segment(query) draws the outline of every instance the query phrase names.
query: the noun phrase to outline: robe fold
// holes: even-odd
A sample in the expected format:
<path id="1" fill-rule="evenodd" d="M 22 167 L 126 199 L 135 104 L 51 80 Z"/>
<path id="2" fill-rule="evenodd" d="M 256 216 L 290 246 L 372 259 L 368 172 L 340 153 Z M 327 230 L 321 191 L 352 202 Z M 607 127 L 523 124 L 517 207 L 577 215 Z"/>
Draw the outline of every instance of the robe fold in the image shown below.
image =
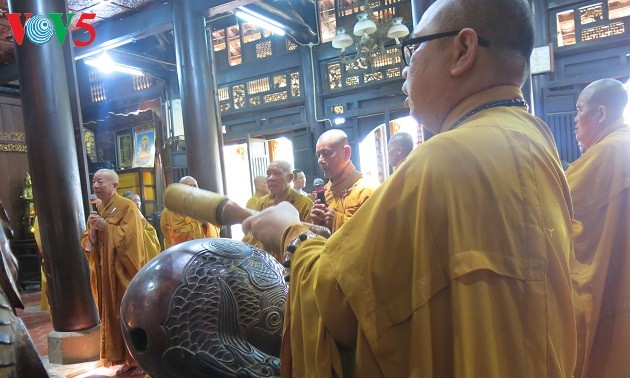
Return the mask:
<path id="1" fill-rule="evenodd" d="M 325 190 L 325 195 L 327 203 L 327 207 L 335 212 L 334 220 L 330 228 L 332 233 L 336 232 L 344 223 L 346 223 L 367 200 L 372 194 L 378 186 L 377 182 L 365 176 L 360 172 L 356 170 L 353 164 L 350 161 L 342 174 L 340 179 L 333 184 L 331 180 L 324 186 Z"/>
<path id="2" fill-rule="evenodd" d="M 291 203 L 298 211 L 301 221 L 310 222 L 310 212 L 313 202 L 309 197 L 301 195 L 290 187 L 288 187 L 277 197 L 270 193 L 262 197 L 256 206 L 251 208 L 253 210 L 260 211 L 284 201 Z M 263 243 L 256 239 L 250 232 L 243 236 L 242 241 L 268 252 L 281 263 L 283 262 L 283 251 L 269 249 L 264 246 Z"/>
<path id="3" fill-rule="evenodd" d="M 456 130 L 445 131 L 452 123 L 487 102 L 523 97 L 518 87 L 504 86 L 481 91 L 460 103 L 445 120 L 444 131 L 418 147 L 346 224 L 327 240 L 317 237 L 304 241 L 293 255 L 287 313 L 288 329 L 283 339 L 282 360 L 283 376 L 306 377 L 352 376 L 359 377 L 566 377 L 572 376 L 576 358 L 576 335 L 570 269 L 573 256 L 571 243 L 572 215 L 568 188 L 550 130 L 544 123 L 520 107 L 499 107 L 483 110 L 463 121 Z M 285 231 L 284 246 L 305 227 L 296 224 Z"/>
<path id="4" fill-rule="evenodd" d="M 573 201 L 575 216 L 583 225 L 583 232 L 575 238 L 574 243 L 578 274 L 574 276 L 582 299 L 584 323 L 578 324 L 585 339 L 583 349 L 586 355 L 583 366 L 577 368 L 576 372 L 583 371 L 582 377 L 604 378 L 609 377 L 630 377 L 630 149 L 630 128 L 619 121 L 603 131 L 594 144 L 577 160 L 572 164 L 566 173 Z"/>
<path id="5" fill-rule="evenodd" d="M 83 234 L 81 245 L 85 250 L 91 273 L 90 281 L 93 294 L 98 308 L 101 321 L 101 350 L 100 354 L 101 362 L 105 367 L 118 364 L 134 364 L 134 360 L 129 353 L 124 342 L 121 326 L 120 315 L 121 300 L 130 281 L 147 261 L 144 243 L 141 216 L 134 202 L 115 193 L 106 203 L 101 203 L 98 207 L 98 212 L 108 223 L 106 230 L 98 231 L 97 239 L 92 251 L 88 252 L 89 246 L 90 224 Z"/>
<path id="6" fill-rule="evenodd" d="M 161 248 L 156 230 L 143 216 L 141 221 L 143 228 L 143 234 L 145 250 L 148 261 L 155 257 L 161 252 Z"/>

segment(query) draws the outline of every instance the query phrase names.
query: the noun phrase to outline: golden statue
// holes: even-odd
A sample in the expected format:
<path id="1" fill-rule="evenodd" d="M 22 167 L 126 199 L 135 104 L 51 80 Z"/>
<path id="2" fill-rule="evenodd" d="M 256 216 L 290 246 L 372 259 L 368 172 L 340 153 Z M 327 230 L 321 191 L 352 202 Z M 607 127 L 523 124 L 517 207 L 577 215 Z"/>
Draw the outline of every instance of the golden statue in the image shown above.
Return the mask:
<path id="1" fill-rule="evenodd" d="M 25 202 L 24 207 L 24 214 L 22 218 L 22 222 L 24 237 L 32 237 L 34 229 L 34 221 L 36 214 L 35 207 L 33 201 L 32 183 L 30 174 L 27 172 L 25 177 L 22 181 L 24 182 L 22 193 L 20 196 Z"/>

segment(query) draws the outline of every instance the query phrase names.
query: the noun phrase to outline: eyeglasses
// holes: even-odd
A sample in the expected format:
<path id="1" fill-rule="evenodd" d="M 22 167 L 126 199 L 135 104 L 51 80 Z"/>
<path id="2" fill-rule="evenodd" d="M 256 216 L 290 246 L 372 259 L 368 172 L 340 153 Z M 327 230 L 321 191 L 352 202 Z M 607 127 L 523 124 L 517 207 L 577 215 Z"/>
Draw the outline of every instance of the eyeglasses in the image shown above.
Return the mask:
<path id="1" fill-rule="evenodd" d="M 402 41 L 401 45 L 401 49 L 403 61 L 407 67 L 408 66 L 412 55 L 419 45 L 425 42 L 446 37 L 455 36 L 459 34 L 461 30 L 457 31 L 452 31 L 433 34 L 418 37 L 409 39 Z M 478 41 L 479 45 L 486 47 L 490 46 L 490 42 L 486 39 L 478 35 Z"/>

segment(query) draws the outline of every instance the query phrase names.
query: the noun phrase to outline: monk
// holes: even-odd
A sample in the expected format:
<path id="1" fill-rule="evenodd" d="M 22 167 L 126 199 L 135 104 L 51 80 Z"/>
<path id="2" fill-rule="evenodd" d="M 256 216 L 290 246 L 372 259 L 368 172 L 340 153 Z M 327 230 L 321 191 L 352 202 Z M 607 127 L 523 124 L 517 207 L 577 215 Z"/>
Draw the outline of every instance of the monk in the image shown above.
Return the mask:
<path id="1" fill-rule="evenodd" d="M 206 238 L 220 238 L 220 227 L 208 223 L 204 223 L 190 217 L 178 214 L 166 208 L 160 214 L 160 226 L 164 239 L 164 248 L 166 249 L 172 246 L 191 240 Z M 198 187 L 197 180 L 190 176 L 185 176 L 180 179 L 179 183 L 194 187 Z"/>
<path id="2" fill-rule="evenodd" d="M 389 163 L 392 167 L 392 170 L 395 171 L 406 158 L 410 154 L 414 147 L 413 139 L 411 135 L 405 132 L 398 132 L 393 135 L 390 139 L 387 146 L 388 154 L 388 159 Z"/>
<path id="3" fill-rule="evenodd" d="M 283 376 L 416 377 L 571 377 L 576 361 L 576 325 L 573 305 L 570 264 L 573 258 L 571 239 L 573 229 L 569 190 L 550 129 L 528 111 L 520 89 L 526 77 L 534 36 L 531 8 L 527 0 L 437 0 L 424 13 L 411 36 L 403 42 L 404 53 L 403 88 L 411 115 L 436 135 L 415 149 L 392 175 L 343 226 L 327 240 L 309 233 L 292 207 L 281 204 L 246 219 L 242 225 L 266 244 L 274 244 L 292 254 L 290 285 L 281 357 Z"/>
<path id="4" fill-rule="evenodd" d="M 578 262 L 575 278 L 582 299 L 584 314 L 581 332 L 584 339 L 585 364 L 576 367 L 575 377 L 630 377 L 630 315 L 626 307 L 630 302 L 630 129 L 624 122 L 623 113 L 628 101 L 628 95 L 622 83 L 613 79 L 602 79 L 589 84 L 578 97 L 575 121 L 575 133 L 582 155 L 569 168 L 566 173 L 573 201 L 575 216 L 584 226 L 584 231 L 574 239 L 575 254 Z"/>
<path id="5" fill-rule="evenodd" d="M 269 190 L 267 186 L 266 177 L 261 175 L 255 177 L 254 180 L 255 194 L 246 202 L 246 208 L 255 209 L 259 208 L 259 204 L 263 196 L 269 194 Z"/>
<path id="6" fill-rule="evenodd" d="M 313 223 L 327 226 L 332 233 L 336 232 L 342 225 L 348 221 L 373 193 L 378 186 L 378 183 L 357 171 L 351 160 L 351 148 L 348 144 L 348 137 L 344 131 L 337 129 L 333 129 L 323 133 L 319 138 L 316 145 L 316 156 L 325 176 L 329 181 L 325 186 L 326 205 L 316 200 L 310 215 Z"/>
<path id="7" fill-rule="evenodd" d="M 161 248 L 158 237 L 157 232 L 153 226 L 149 223 L 140 210 L 142 204 L 140 196 L 132 191 L 127 191 L 123 193 L 123 197 L 129 199 L 135 203 L 140 213 L 142 226 L 143 226 L 143 233 L 144 243 L 147 259 L 150 260 L 157 256 L 161 252 Z"/>
<path id="8" fill-rule="evenodd" d="M 294 177 L 291 165 L 287 161 L 275 160 L 268 165 L 267 172 L 267 176 L 266 180 L 269 193 L 261 198 L 256 207 L 250 210 L 260 211 L 266 208 L 274 206 L 284 201 L 288 202 L 298 211 L 300 220 L 305 221 L 309 219 L 311 208 L 313 204 L 310 198 L 300 194 L 291 187 Z M 282 250 L 272 248 L 257 240 L 253 237 L 251 233 L 246 233 L 242 241 L 267 251 L 272 255 L 280 262 L 284 261 Z"/>
<path id="9" fill-rule="evenodd" d="M 42 263 L 40 268 L 41 272 L 40 297 L 40 311 L 50 312 L 50 305 L 48 299 L 48 294 L 47 276 L 44 270 L 43 253 L 43 249 L 38 219 L 38 216 L 35 216 L 33 227 L 33 233 L 36 243 L 39 255 L 42 260 Z"/>
<path id="10" fill-rule="evenodd" d="M 123 363 L 117 374 L 129 373 L 133 370 L 132 374 L 142 375 L 143 373 L 127 350 L 123 337 L 120 321 L 120 307 L 122 298 L 129 283 L 147 260 L 144 243 L 141 218 L 136 206 L 132 201 L 117 194 L 119 179 L 117 174 L 113 170 L 101 169 L 94 174 L 92 185 L 94 193 L 100 201 L 97 211 L 92 211 L 87 220 L 87 229 L 83 234 L 81 244 L 85 251 L 91 273 L 91 287 L 98 308 L 101 321 L 101 342 L 100 361 L 106 367 Z"/>

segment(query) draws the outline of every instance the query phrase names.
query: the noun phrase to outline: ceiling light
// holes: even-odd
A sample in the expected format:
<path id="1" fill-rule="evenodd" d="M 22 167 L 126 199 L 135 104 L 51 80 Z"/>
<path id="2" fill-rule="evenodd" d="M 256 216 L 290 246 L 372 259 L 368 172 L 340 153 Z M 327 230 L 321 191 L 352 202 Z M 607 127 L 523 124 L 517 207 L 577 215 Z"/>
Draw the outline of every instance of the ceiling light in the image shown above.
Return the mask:
<path id="1" fill-rule="evenodd" d="M 96 58 L 85 58 L 85 64 L 89 65 L 96 68 L 100 71 L 104 73 L 118 72 L 125 73 L 138 76 L 143 75 L 143 72 L 137 68 L 129 66 L 114 62 L 109 55 L 105 51 Z"/>
<path id="2" fill-rule="evenodd" d="M 371 12 L 369 11 L 371 8 L 368 0 L 366 0 L 364 7 L 364 11 L 357 15 L 358 19 L 357 23 L 353 26 L 353 33 L 356 37 L 360 37 L 356 44 L 356 53 L 350 60 L 346 55 L 346 48 L 354 44 L 354 38 L 346 32 L 346 28 L 340 27 L 332 41 L 332 46 L 341 50 L 339 55 L 343 63 L 350 64 L 355 63 L 361 68 L 365 68 L 373 66 L 375 60 L 390 61 L 400 60 L 400 53 L 396 50 L 395 52 L 385 49 L 385 45 L 393 39 L 396 45 L 400 45 L 400 39 L 409 35 L 409 30 L 407 26 L 403 24 L 403 18 L 399 17 L 383 20 L 374 20 Z"/>
<path id="3" fill-rule="evenodd" d="M 244 7 L 238 7 L 235 13 L 236 16 L 241 19 L 252 23 L 260 27 L 268 30 L 278 35 L 285 36 L 284 25 L 276 21 L 248 9 Z"/>

